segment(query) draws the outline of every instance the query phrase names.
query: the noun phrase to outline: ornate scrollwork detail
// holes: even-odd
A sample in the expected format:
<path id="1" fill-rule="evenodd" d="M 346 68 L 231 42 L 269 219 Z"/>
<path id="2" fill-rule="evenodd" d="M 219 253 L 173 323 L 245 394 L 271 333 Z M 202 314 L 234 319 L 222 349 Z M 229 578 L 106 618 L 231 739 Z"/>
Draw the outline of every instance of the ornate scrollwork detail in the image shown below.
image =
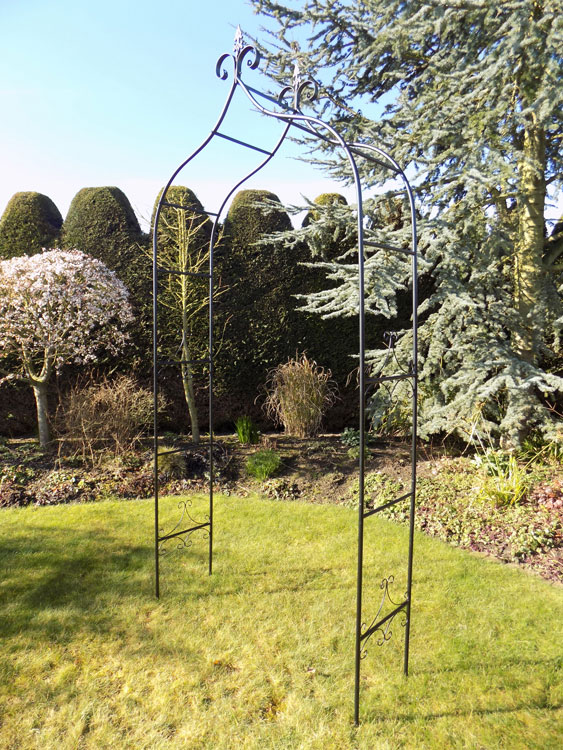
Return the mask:
<path id="1" fill-rule="evenodd" d="M 278 94 L 278 101 L 280 105 L 286 109 L 291 109 L 296 112 L 301 112 L 302 102 L 311 103 L 317 99 L 319 90 L 317 82 L 310 78 L 302 78 L 299 63 L 296 61 L 294 65 L 293 80 L 292 85 L 285 86 Z M 290 103 L 285 100 L 292 100 Z"/>
<path id="2" fill-rule="evenodd" d="M 241 28 L 237 26 L 232 54 L 228 53 L 221 55 L 216 64 L 216 74 L 222 80 L 227 80 L 229 73 L 225 66 L 226 60 L 231 59 L 233 62 L 235 78 L 241 77 L 242 66 L 245 59 L 248 67 L 253 70 L 258 67 L 260 60 L 260 54 L 253 45 L 246 45 Z"/>
<path id="3" fill-rule="evenodd" d="M 405 601 L 402 603 L 394 601 L 389 592 L 389 587 L 394 581 L 394 576 L 392 574 L 387 578 L 383 578 L 380 585 L 383 593 L 379 608 L 369 627 L 363 622 L 361 626 L 361 635 L 363 642 L 359 658 L 364 659 L 367 655 L 366 645 L 371 638 L 375 633 L 379 633 L 376 643 L 379 647 L 391 639 L 392 633 L 391 626 L 396 616 L 400 615 L 404 618 L 401 623 L 402 627 L 406 627 L 407 616 L 404 606 L 406 605 L 407 597 L 405 593 Z M 386 601 L 387 601 L 396 608 L 401 607 L 390 616 L 379 619 L 383 608 Z M 379 621 L 380 625 L 376 625 Z"/>
<path id="4" fill-rule="evenodd" d="M 199 522 L 193 518 L 188 509 L 192 504 L 191 500 L 179 501 L 178 508 L 182 510 L 181 517 L 173 528 L 167 534 L 162 527 L 160 530 L 161 541 L 159 545 L 159 555 L 165 555 L 172 550 L 165 545 L 172 542 L 178 550 L 189 548 L 192 544 L 191 536 L 196 531 L 203 530 L 203 539 L 209 539 L 209 533 L 207 524 L 209 523 L 209 516 L 205 516 L 205 522 Z M 178 533 L 176 530 L 188 522 L 194 524 L 194 528 L 187 529 Z"/>

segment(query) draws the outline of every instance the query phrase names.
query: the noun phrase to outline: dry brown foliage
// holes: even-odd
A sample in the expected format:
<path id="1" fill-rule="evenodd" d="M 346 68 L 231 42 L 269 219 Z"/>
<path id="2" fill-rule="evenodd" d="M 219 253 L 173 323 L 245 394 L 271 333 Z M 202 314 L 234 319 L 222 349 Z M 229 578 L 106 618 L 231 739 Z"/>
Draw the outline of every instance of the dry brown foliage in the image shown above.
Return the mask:
<path id="1" fill-rule="evenodd" d="M 286 433 L 300 438 L 316 436 L 319 432 L 323 415 L 336 399 L 337 384 L 331 380 L 331 371 L 323 368 L 303 353 L 276 368 L 269 373 L 266 389 L 268 394 L 264 406 L 266 413 L 275 423 L 283 426 Z"/>

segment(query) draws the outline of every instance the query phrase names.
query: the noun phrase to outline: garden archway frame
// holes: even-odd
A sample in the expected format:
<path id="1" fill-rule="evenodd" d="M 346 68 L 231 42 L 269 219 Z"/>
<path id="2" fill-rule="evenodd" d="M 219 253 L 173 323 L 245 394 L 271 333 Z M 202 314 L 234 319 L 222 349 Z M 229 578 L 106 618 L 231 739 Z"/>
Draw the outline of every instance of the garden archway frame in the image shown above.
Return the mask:
<path id="1" fill-rule="evenodd" d="M 254 71 L 259 65 L 260 55 L 254 46 L 246 44 L 239 26 L 236 31 L 233 53 L 223 53 L 216 65 L 217 77 L 228 80 L 227 64 L 233 64 L 233 74 L 231 87 L 217 122 L 205 140 L 173 173 L 161 194 L 154 217 L 153 238 L 154 476 L 155 549 L 155 595 L 160 596 L 160 556 L 166 552 L 163 545 L 171 539 L 180 548 L 191 546 L 193 532 L 202 531 L 209 541 L 209 575 L 213 565 L 213 490 L 214 472 L 213 439 L 214 263 L 214 247 L 217 240 L 220 221 L 226 206 L 236 190 L 272 160 L 293 128 L 343 151 L 347 158 L 354 180 L 356 199 L 358 254 L 359 382 L 359 488 L 355 649 L 354 722 L 359 724 L 360 690 L 360 664 L 366 653 L 367 642 L 375 635 L 379 646 L 391 638 L 391 623 L 400 614 L 405 631 L 403 671 L 408 674 L 412 587 L 414 520 L 416 491 L 417 433 L 417 311 L 418 303 L 417 280 L 417 236 L 414 197 L 409 181 L 401 168 L 389 154 L 375 145 L 363 143 L 349 143 L 330 125 L 315 117 L 302 112 L 301 103 L 313 103 L 318 93 L 317 83 L 302 76 L 296 63 L 292 85 L 284 87 L 276 98 L 247 84 L 242 77 L 243 65 Z M 207 366 L 209 373 L 209 513 L 203 523 L 192 518 L 186 501 L 179 503 L 183 513 L 174 528 L 167 532 L 159 527 L 159 458 L 160 453 L 158 402 L 160 368 L 164 366 L 183 364 L 182 360 L 173 362 L 159 359 L 159 322 L 158 303 L 159 279 L 171 273 L 197 277 L 209 283 L 209 332 L 208 357 L 184 364 Z M 214 138 L 220 138 L 263 155 L 261 161 L 228 191 L 216 213 L 202 211 L 203 218 L 214 217 L 209 246 L 209 270 L 205 273 L 193 273 L 161 267 L 158 262 L 158 228 L 163 208 L 186 209 L 193 213 L 193 208 L 168 202 L 167 193 L 180 172 L 202 152 Z M 364 270 L 366 246 L 380 252 L 410 256 L 412 277 L 412 359 L 408 369 L 372 377 L 366 375 L 365 350 L 365 285 Z M 411 479 L 410 491 L 395 499 L 376 506 L 365 504 L 366 389 L 388 383 L 392 385 L 401 380 L 408 380 L 412 390 Z M 406 592 L 402 601 L 394 602 L 388 588 L 395 579 L 390 575 L 381 581 L 382 598 L 378 611 L 367 626 L 362 617 L 364 528 L 365 519 L 395 504 L 409 502 L 409 524 Z M 356 159 L 365 160 L 387 170 L 396 179 L 401 179 L 409 210 L 412 230 L 409 248 L 393 246 L 369 239 L 363 210 L 362 189 Z M 282 122 L 284 126 L 276 145 L 269 151 L 220 131 L 234 96 L 240 88 L 257 112 Z M 398 365 L 394 352 L 396 333 L 387 334 L 388 354 L 385 363 Z M 185 448 L 176 448 L 169 452 L 180 452 Z"/>

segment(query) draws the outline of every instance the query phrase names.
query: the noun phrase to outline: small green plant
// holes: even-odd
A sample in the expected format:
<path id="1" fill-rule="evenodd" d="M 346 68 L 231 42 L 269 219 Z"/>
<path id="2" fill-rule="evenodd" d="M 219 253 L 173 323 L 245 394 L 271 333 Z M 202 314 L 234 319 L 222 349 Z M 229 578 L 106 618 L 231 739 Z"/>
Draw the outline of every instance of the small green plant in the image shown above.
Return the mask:
<path id="1" fill-rule="evenodd" d="M 355 447 L 359 446 L 360 442 L 360 431 L 354 428 L 348 427 L 341 433 L 340 440 L 343 445 L 350 447 Z"/>
<path id="2" fill-rule="evenodd" d="M 342 433 L 340 437 L 340 442 L 344 445 L 350 447 L 350 448 L 359 447 L 360 443 L 360 431 L 355 428 L 347 427 Z M 366 432 L 365 437 L 365 443 L 366 445 L 373 441 L 372 435 Z"/>
<path id="3" fill-rule="evenodd" d="M 518 504 L 524 500 L 531 485 L 531 477 L 527 470 L 527 466 L 521 466 L 515 455 L 497 450 L 488 449 L 482 454 L 478 454 L 475 458 L 475 463 L 483 469 L 486 473 L 477 495 L 478 500 L 494 503 L 498 507 Z"/>
<path id="4" fill-rule="evenodd" d="M 0 471 L 0 483 L 5 482 L 11 482 L 18 485 L 24 485 L 35 477 L 35 470 L 22 464 L 12 465 L 3 467 Z"/>
<path id="5" fill-rule="evenodd" d="M 275 423 L 283 425 L 286 434 L 298 437 L 313 437 L 319 433 L 322 418 L 326 410 L 333 404 L 336 397 L 336 385 L 331 379 L 331 372 L 319 366 L 304 353 L 295 359 L 291 359 L 286 363 L 279 366 L 269 373 L 267 388 L 268 394 L 264 407 L 267 414 Z"/>
<path id="6" fill-rule="evenodd" d="M 563 442 L 558 434 L 554 440 L 547 440 L 544 436 L 537 432 L 533 432 L 524 440 L 518 454 L 519 458 L 536 464 L 563 463 Z"/>
<path id="7" fill-rule="evenodd" d="M 260 434 L 257 427 L 249 416 L 242 416 L 237 419 L 235 423 L 235 428 L 238 439 L 241 444 L 255 444 L 259 442 Z"/>
<path id="8" fill-rule="evenodd" d="M 263 481 L 274 475 L 278 470 L 281 464 L 281 458 L 275 451 L 269 450 L 260 450 L 249 457 L 246 463 L 246 471 L 252 476 Z"/>
<path id="9" fill-rule="evenodd" d="M 158 450 L 158 466 L 159 472 L 170 478 L 180 478 L 184 476 L 186 471 L 186 458 L 183 452 L 176 451 L 170 446 L 161 446 Z"/>
<path id="10" fill-rule="evenodd" d="M 347 454 L 348 458 L 352 460 L 358 460 L 360 455 L 360 445 L 354 445 L 348 449 Z M 366 459 L 370 456 L 369 451 L 367 444 L 364 447 L 364 459 Z"/>

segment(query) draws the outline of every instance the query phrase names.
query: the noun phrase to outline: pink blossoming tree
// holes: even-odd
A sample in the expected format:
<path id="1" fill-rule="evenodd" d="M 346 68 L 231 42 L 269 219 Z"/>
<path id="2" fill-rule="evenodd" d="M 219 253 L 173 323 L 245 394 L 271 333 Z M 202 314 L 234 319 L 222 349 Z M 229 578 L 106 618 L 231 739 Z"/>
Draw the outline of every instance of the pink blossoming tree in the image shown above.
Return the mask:
<path id="1" fill-rule="evenodd" d="M 121 350 L 127 339 L 126 328 L 133 318 L 128 301 L 128 292 L 122 282 L 101 262 L 77 250 L 66 251 L 51 249 L 32 256 L 23 256 L 0 262 L 0 358 L 12 365 L 9 373 L 0 378 L 0 384 L 7 380 L 21 380 L 32 386 L 35 395 L 40 445 L 46 448 L 50 439 L 47 405 L 47 385 L 53 373 L 60 370 L 65 363 L 94 363 L 102 350 L 115 354 Z"/>

